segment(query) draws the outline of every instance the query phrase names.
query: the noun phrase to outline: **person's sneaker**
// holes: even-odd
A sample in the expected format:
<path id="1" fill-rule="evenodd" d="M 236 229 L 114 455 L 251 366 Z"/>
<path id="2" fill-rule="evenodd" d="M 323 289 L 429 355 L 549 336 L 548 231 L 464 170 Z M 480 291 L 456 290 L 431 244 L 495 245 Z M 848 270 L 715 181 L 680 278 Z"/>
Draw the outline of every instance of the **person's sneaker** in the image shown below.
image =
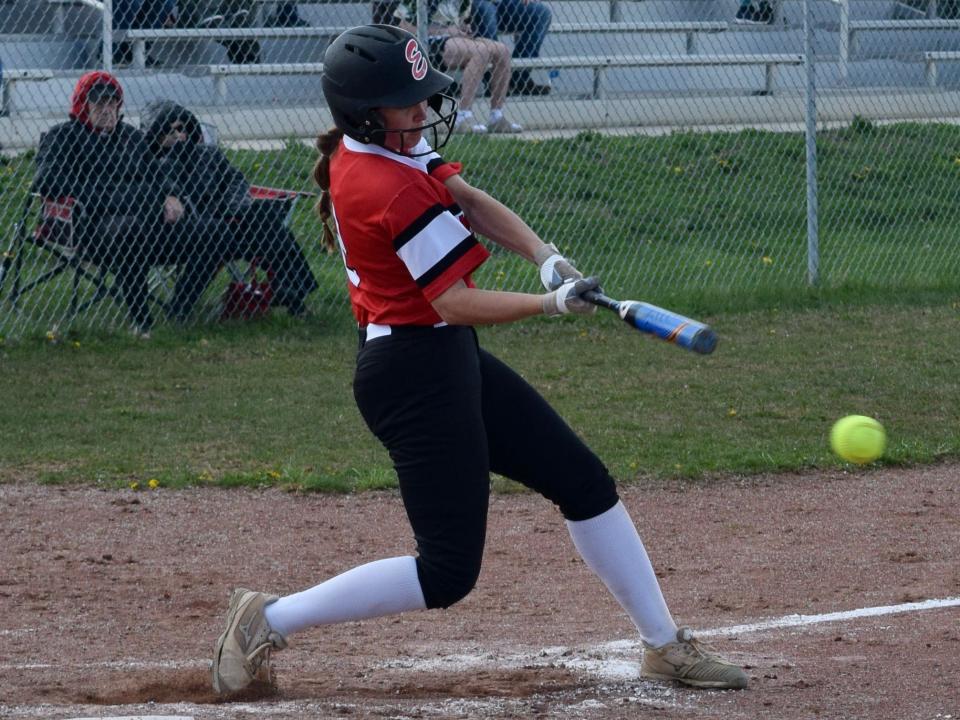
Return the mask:
<path id="1" fill-rule="evenodd" d="M 521 125 L 509 121 L 505 116 L 502 116 L 494 121 L 489 122 L 487 126 L 487 132 L 491 133 L 510 134 L 520 133 L 523 129 Z"/>
<path id="2" fill-rule="evenodd" d="M 464 134 L 486 134 L 488 130 L 487 126 L 479 122 L 474 118 L 467 118 L 465 119 L 461 119 L 456 122 L 453 129 L 453 133 Z"/>
<path id="3" fill-rule="evenodd" d="M 689 628 L 680 628 L 677 633 L 675 641 L 658 648 L 653 648 L 645 645 L 640 673 L 642 678 L 660 680 L 674 680 L 698 688 L 740 689 L 747 687 L 748 678 L 741 668 L 726 660 L 695 639 Z"/>
<path id="4" fill-rule="evenodd" d="M 226 17 L 221 14 L 215 14 L 203 18 L 197 22 L 197 27 L 206 28 L 218 28 L 222 26 Z"/>
<path id="5" fill-rule="evenodd" d="M 135 339 L 144 340 L 151 340 L 151 329 L 149 324 L 141 324 L 135 323 L 131 325 L 130 332 Z"/>
<path id="6" fill-rule="evenodd" d="M 273 649 L 280 650 L 287 648 L 287 641 L 281 634 L 271 629 L 265 618 L 264 607 L 277 600 L 275 596 L 240 588 L 233 591 L 228 612 L 226 629 L 216 642 L 212 670 L 212 682 L 214 691 L 219 694 L 236 692 L 244 689 L 256 679 L 272 682 L 270 663 L 270 654 Z"/>

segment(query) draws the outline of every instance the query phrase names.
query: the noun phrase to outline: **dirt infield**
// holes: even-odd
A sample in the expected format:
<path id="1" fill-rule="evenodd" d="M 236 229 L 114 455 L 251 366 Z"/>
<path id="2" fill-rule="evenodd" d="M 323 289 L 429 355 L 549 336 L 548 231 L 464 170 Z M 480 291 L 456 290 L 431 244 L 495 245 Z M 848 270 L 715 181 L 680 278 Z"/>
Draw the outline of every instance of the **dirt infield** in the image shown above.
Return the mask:
<path id="1" fill-rule="evenodd" d="M 392 492 L 349 496 L 302 496 L 276 491 L 112 491 L 12 485 L 0 485 L 0 717 L 60 718 L 174 714 L 196 718 L 309 717 L 386 718 L 854 718 L 943 720 L 960 717 L 960 466 L 945 465 L 928 468 L 729 479 L 705 485 L 623 490 L 623 499 L 641 530 L 677 621 L 706 632 L 711 643 L 748 668 L 752 686 L 743 692 L 696 691 L 636 679 L 640 651 L 629 621 L 576 555 L 560 517 L 548 503 L 533 495 L 494 496 L 485 564 L 477 589 L 456 608 L 312 630 L 293 637 L 290 649 L 276 656 L 278 689 L 261 688 L 233 702 L 218 702 L 209 688 L 209 658 L 233 585 L 283 593 L 298 590 L 361 562 L 414 551 L 400 501 Z"/>

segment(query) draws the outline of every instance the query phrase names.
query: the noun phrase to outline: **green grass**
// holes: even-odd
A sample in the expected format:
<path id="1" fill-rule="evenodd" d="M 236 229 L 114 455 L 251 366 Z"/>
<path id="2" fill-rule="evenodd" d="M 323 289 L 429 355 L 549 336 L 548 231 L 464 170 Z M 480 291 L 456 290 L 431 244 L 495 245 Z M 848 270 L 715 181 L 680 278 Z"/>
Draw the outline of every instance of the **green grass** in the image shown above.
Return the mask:
<path id="1" fill-rule="evenodd" d="M 832 421 L 851 412 L 876 416 L 887 428 L 890 444 L 883 463 L 924 463 L 956 455 L 960 449 L 960 369 L 955 350 L 960 344 L 960 299 L 942 296 L 936 304 L 852 306 L 821 299 L 817 307 L 717 313 L 705 316 L 722 338 L 713 356 L 696 356 L 630 331 L 611 315 L 553 321 L 542 319 L 480 331 L 483 344 L 515 367 L 548 398 L 624 482 L 805 469 L 840 465 L 829 451 L 827 437 Z M 177 334 L 162 329 L 150 343 L 87 336 L 54 344 L 34 341 L 1 347 L 0 364 L 4 379 L 0 409 L 0 480 L 147 485 L 152 478 L 167 488 L 193 484 L 268 485 L 336 492 L 395 486 L 387 455 L 366 429 L 354 405 L 350 386 L 356 339 L 348 321 L 339 317 L 293 324 L 281 318 Z"/>
<path id="2" fill-rule="evenodd" d="M 713 323 L 722 338 L 717 353 L 703 359 L 631 332 L 608 313 L 593 319 L 536 320 L 482 331 L 483 344 L 519 369 L 569 420 L 623 482 L 837 466 L 826 443 L 831 422 L 851 412 L 875 416 L 885 424 L 891 441 L 883 463 L 923 463 L 957 455 L 960 448 L 960 382 L 954 348 L 960 347 L 960 252 L 954 236 L 960 224 L 960 126 L 903 124 L 878 127 L 859 121 L 842 130 L 819 133 L 822 285 L 807 287 L 803 137 L 754 131 L 619 138 L 586 133 L 572 139 L 539 142 L 453 139 L 446 155 L 465 161 L 467 179 L 493 192 L 590 272 L 599 273 L 611 294 L 653 301 Z M 16 316 L 0 303 L 0 416 L 0 480 L 149 485 L 275 485 L 334 493 L 395 485 L 387 455 L 362 424 L 350 390 L 356 339 L 350 327 L 341 260 L 318 250 L 319 230 L 308 201 L 297 209 L 293 227 L 310 256 L 322 287 L 311 297 L 313 317 L 302 323 L 280 314 L 262 321 L 177 330 L 161 326 L 148 344 L 96 329 L 104 317 L 90 315 L 53 343 L 43 339 L 57 308 Z M 231 158 L 257 183 L 309 189 L 314 153 L 296 142 L 277 152 L 230 151 Z M 0 224 L 8 229 L 19 212 L 32 174 L 32 154 L 0 161 Z M 516 257 L 496 249 L 476 278 L 483 287 L 535 290 L 536 274 Z"/>

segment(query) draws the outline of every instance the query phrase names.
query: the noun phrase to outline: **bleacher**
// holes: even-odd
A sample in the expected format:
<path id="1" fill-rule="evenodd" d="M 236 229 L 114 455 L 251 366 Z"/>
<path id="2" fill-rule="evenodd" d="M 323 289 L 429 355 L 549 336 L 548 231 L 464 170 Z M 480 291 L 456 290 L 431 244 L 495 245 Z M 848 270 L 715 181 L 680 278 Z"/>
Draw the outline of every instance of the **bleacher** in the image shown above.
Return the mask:
<path id="1" fill-rule="evenodd" d="M 793 121 L 802 111 L 805 82 L 803 4 L 800 0 L 780 0 L 770 25 L 745 26 L 732 23 L 738 0 L 548 0 L 555 17 L 539 58 L 514 61 L 554 87 L 547 98 L 510 98 L 512 110 L 528 128 L 610 125 Z M 227 119 L 225 137 L 310 134 L 327 122 L 318 80 L 324 47 L 341 29 L 370 20 L 370 0 L 304 3 L 298 6 L 309 27 L 183 28 L 126 31 L 113 37 L 132 43 L 132 63 L 115 69 L 127 89 L 127 116 L 132 119 L 147 101 L 176 92 L 178 101 Z M 822 0 L 813 5 L 817 87 L 825 96 L 818 109 L 827 114 L 834 95 L 868 112 L 893 106 L 892 95 L 908 98 L 895 115 L 932 116 L 955 109 L 960 76 L 960 19 L 939 17 L 934 0 L 922 6 L 918 0 Z M 8 148 L 36 141 L 35 129 L 63 117 L 72 84 L 84 70 L 99 66 L 102 17 L 99 0 L 14 0 L 0 6 L 0 57 L 4 71 L 0 144 Z M 256 38 L 262 49 L 261 63 L 240 65 L 229 62 L 221 42 Z M 257 110 L 259 130 L 241 122 L 241 111 Z M 738 97 L 737 111 L 703 98 Z M 271 3 L 260 0 L 259 24 L 263 22 Z"/>

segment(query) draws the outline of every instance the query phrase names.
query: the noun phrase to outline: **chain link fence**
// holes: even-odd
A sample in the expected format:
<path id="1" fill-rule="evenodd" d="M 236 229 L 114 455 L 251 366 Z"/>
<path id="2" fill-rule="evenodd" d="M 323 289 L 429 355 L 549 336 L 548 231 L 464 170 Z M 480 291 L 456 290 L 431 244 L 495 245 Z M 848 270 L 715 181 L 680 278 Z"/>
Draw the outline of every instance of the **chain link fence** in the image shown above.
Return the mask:
<path id="1" fill-rule="evenodd" d="M 814 284 L 890 288 L 955 286 L 960 264 L 955 232 L 960 222 L 960 131 L 960 1 L 944 0 L 528 0 L 308 2 L 240 0 L 0 0 L 0 192 L 0 335 L 13 338 L 88 328 L 148 333 L 157 323 L 188 324 L 277 313 L 344 313 L 346 297 L 341 259 L 324 251 L 313 212 L 312 139 L 331 124 L 318 82 L 325 46 L 344 28 L 372 21 L 412 23 L 429 42 L 434 62 L 447 65 L 466 116 L 444 154 L 465 161 L 468 180 L 498 196 L 617 295 L 653 298 L 674 292 L 791 290 Z M 536 274 L 508 254 L 496 251 L 478 279 L 487 286 L 535 290 Z M 451 52 L 450 36 L 469 41 L 465 56 Z"/>

